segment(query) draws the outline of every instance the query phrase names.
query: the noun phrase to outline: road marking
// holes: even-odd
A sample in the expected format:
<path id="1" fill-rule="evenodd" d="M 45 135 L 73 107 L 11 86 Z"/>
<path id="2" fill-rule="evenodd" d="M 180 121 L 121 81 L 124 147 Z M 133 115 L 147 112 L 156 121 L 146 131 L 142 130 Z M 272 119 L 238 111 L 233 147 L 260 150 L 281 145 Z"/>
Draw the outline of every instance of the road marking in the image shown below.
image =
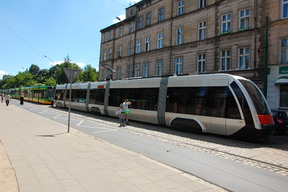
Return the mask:
<path id="1" fill-rule="evenodd" d="M 79 126 L 85 121 L 83 120 L 79 122 L 76 126 Z"/>
<path id="2" fill-rule="evenodd" d="M 52 118 L 57 118 L 62 116 L 62 114 L 61 114 L 59 115 L 58 115 Z"/>
<path id="3" fill-rule="evenodd" d="M 95 133 L 99 133 L 112 132 L 118 131 L 118 129 L 112 129 L 108 130 L 96 131 L 93 132 Z"/>

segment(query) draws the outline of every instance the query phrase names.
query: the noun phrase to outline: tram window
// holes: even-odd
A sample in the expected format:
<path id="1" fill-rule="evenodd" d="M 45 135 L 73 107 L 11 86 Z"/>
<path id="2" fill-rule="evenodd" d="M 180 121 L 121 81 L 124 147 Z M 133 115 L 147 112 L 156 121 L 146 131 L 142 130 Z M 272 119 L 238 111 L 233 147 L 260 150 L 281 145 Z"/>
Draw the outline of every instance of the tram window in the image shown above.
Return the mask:
<path id="1" fill-rule="evenodd" d="M 258 114 L 261 115 L 268 115 L 269 113 L 269 109 L 265 101 L 265 99 L 263 95 L 261 93 L 255 86 L 254 84 L 248 81 L 244 80 L 240 80 L 241 83 L 245 88 L 250 96 Z"/>
<path id="2" fill-rule="evenodd" d="M 71 102 L 73 102 L 86 103 L 86 101 L 87 89 L 73 89 L 71 95 Z M 68 97 L 69 99 L 69 95 L 68 93 Z"/>
<path id="3" fill-rule="evenodd" d="M 127 99 L 132 102 L 131 107 L 132 108 L 137 109 L 148 110 L 152 110 L 156 111 L 157 110 L 158 96 L 159 89 L 157 88 L 139 88 L 137 89 L 110 89 L 109 104 L 111 106 L 117 106 L 117 107 L 126 99 Z"/>
<path id="4" fill-rule="evenodd" d="M 248 104 L 246 99 L 243 93 L 240 88 L 236 83 L 237 82 L 232 82 L 230 85 L 236 95 L 237 98 L 240 104 L 245 120 L 245 121 L 247 124 L 248 125 L 254 126 L 253 118 Z"/>
<path id="5" fill-rule="evenodd" d="M 235 118 L 240 119 L 240 114 L 235 101 L 231 92 L 228 87 L 188 87 L 182 88 L 176 87 L 178 88 L 168 88 L 167 92 L 166 111 L 169 112 L 187 114 L 200 115 L 207 116 L 231 118 Z"/>
<path id="6" fill-rule="evenodd" d="M 90 92 L 90 98 L 89 103 L 92 104 L 98 104 L 103 105 L 104 103 L 104 101 L 105 89 L 91 89 Z"/>
<path id="7" fill-rule="evenodd" d="M 56 90 L 55 97 L 56 100 L 63 100 L 65 91 L 63 90 Z M 69 96 L 68 97 L 69 99 Z"/>

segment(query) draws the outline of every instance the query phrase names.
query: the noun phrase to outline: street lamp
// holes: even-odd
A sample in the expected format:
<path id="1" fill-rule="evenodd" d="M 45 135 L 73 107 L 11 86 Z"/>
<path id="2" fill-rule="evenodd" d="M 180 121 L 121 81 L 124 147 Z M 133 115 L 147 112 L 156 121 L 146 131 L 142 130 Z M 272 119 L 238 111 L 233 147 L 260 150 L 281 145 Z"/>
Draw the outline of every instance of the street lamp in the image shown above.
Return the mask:
<path id="1" fill-rule="evenodd" d="M 45 55 L 43 56 L 52 62 L 51 64 L 52 66 L 50 75 L 52 78 L 52 73 L 53 65 L 54 61 L 47 56 Z"/>

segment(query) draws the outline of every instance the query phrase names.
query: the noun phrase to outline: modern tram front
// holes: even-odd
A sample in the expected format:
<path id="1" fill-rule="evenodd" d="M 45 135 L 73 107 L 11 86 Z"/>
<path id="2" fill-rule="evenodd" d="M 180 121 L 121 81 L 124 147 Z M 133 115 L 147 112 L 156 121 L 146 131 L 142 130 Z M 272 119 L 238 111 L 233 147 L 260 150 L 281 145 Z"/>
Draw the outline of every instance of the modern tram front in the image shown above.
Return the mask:
<path id="1" fill-rule="evenodd" d="M 275 126 L 271 112 L 267 102 L 264 96 L 258 87 L 251 81 L 240 77 L 238 83 L 234 82 L 230 84 L 231 87 L 236 95 L 237 99 L 239 103 L 244 116 L 245 122 L 245 126 L 240 130 L 233 135 L 240 137 L 258 137 L 265 138 L 269 137 L 274 130 Z"/>

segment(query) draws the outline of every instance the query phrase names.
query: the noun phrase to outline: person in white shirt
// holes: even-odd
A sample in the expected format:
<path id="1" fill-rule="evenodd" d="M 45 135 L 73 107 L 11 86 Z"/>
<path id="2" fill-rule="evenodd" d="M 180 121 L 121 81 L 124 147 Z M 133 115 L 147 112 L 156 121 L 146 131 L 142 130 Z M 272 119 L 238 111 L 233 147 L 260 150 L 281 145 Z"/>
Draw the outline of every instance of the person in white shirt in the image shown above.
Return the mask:
<path id="1" fill-rule="evenodd" d="M 129 100 L 128 102 L 128 99 L 124 99 L 126 100 L 123 102 L 124 111 L 125 113 L 125 117 L 126 125 L 128 125 L 128 118 L 130 111 L 128 107 L 128 106 L 132 104 Z"/>
<path id="2" fill-rule="evenodd" d="M 11 99 L 10 95 L 6 95 L 5 98 L 6 106 L 10 106 L 9 105 Z"/>

